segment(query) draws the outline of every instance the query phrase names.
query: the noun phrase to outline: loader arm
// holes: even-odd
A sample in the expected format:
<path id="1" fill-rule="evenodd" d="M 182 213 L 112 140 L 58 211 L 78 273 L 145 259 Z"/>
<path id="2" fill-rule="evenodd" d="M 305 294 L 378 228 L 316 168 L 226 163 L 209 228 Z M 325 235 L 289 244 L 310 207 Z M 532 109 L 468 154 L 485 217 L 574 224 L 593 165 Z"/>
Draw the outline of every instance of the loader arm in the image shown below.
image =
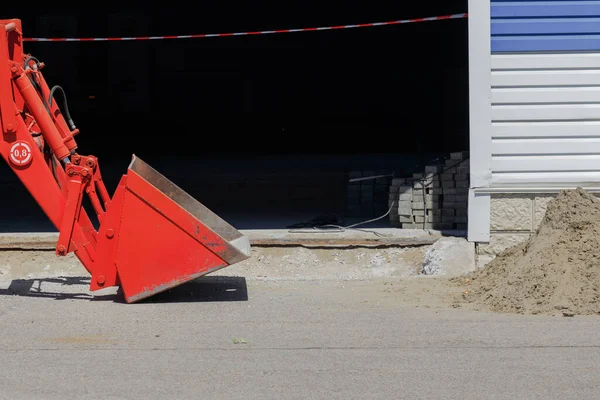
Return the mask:
<path id="1" fill-rule="evenodd" d="M 0 154 L 37 202 L 59 233 L 56 250 L 59 257 L 73 252 L 91 276 L 90 287 L 92 291 L 114 286 L 121 286 L 127 303 L 137 301 L 250 257 L 251 249 L 247 238 L 226 222 L 134 155 L 127 172 L 123 175 L 112 197 L 104 185 L 97 157 L 90 155 L 80 155 L 74 138 L 79 132 L 70 116 L 69 109 L 61 110 L 52 95 L 61 87 L 49 88 L 41 72 L 46 65 L 22 50 L 23 39 L 20 19 L 0 20 L 0 121 L 1 125 Z M 82 205 L 85 196 L 89 199 L 99 226 L 97 230 Z"/>

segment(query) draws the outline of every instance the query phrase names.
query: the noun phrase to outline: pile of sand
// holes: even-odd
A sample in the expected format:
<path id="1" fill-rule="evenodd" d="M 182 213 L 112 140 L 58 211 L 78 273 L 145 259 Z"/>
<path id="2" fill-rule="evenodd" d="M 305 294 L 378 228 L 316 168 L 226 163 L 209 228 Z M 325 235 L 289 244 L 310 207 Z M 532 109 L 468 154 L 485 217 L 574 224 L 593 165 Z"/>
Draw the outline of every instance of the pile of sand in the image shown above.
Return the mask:
<path id="1" fill-rule="evenodd" d="M 484 268 L 455 280 L 466 286 L 463 297 L 476 308 L 500 312 L 527 314 L 562 314 L 566 316 L 579 315 L 600 314 L 600 199 L 579 188 L 575 190 L 563 191 L 549 203 L 545 216 L 538 229 L 526 242 L 506 250 Z"/>

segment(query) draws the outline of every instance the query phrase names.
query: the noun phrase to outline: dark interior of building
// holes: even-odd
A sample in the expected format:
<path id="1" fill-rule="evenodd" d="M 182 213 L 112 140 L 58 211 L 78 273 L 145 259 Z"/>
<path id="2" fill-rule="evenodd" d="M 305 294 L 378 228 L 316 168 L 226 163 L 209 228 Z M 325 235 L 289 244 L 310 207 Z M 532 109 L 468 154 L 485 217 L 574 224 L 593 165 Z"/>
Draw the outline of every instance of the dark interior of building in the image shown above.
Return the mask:
<path id="1" fill-rule="evenodd" d="M 81 132 L 77 139 L 80 153 L 98 155 L 109 190 L 113 191 L 134 153 L 240 229 L 284 228 L 323 215 L 337 214 L 342 224 L 386 213 L 387 203 L 372 209 L 370 215 L 351 215 L 346 212 L 346 191 L 350 172 L 357 171 L 408 176 L 433 159 L 455 151 L 468 150 L 468 20 L 458 19 L 363 28 L 214 38 L 103 42 L 27 42 L 24 49 L 46 64 L 44 74 L 50 85 L 60 84 L 66 92 L 71 115 Z M 80 6 L 25 7 L 3 6 L 1 18 L 21 18 L 25 37 L 103 37 L 180 35 L 200 33 L 236 32 L 366 23 L 467 12 L 467 0 L 434 0 L 426 2 L 330 3 L 326 6 L 316 2 L 183 3 L 102 3 L 102 7 Z M 50 231 L 54 229 L 10 169 L 2 162 L 0 176 L 4 190 L 0 219 L 1 231 Z"/>

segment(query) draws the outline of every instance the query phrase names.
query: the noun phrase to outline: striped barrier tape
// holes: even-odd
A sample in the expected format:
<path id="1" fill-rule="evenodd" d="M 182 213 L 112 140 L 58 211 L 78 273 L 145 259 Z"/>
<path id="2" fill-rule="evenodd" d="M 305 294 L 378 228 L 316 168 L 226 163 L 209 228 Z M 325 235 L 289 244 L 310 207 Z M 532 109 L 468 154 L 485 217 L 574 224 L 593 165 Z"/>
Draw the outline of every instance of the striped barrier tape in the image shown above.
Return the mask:
<path id="1" fill-rule="evenodd" d="M 24 38 L 23 41 L 34 42 L 73 42 L 96 41 L 132 41 L 153 40 L 205 38 L 239 36 L 276 34 L 281 33 L 288 33 L 318 31 L 360 28 L 382 26 L 443 20 L 468 18 L 468 13 L 461 13 L 448 15 L 400 20 L 349 25 L 344 25 L 304 28 L 241 32 L 229 33 L 198 34 L 188 35 L 149 36 L 131 37 L 90 38 Z"/>

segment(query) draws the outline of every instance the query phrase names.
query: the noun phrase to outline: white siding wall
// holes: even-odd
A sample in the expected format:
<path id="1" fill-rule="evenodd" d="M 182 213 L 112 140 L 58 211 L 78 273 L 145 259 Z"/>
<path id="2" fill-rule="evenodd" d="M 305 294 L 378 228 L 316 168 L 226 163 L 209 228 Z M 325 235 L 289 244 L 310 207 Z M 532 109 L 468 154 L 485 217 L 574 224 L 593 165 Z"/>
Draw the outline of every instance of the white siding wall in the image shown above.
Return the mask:
<path id="1" fill-rule="evenodd" d="M 492 186 L 521 184 L 531 185 L 552 183 L 579 184 L 600 181 L 600 52 L 596 53 L 546 54 L 495 54 L 491 55 L 492 149 Z"/>
<path id="2" fill-rule="evenodd" d="M 490 216 L 498 214 L 498 202 L 491 204 L 491 195 L 530 199 L 534 193 L 555 193 L 561 189 L 580 186 L 592 191 L 600 190 L 600 0 L 555 0 L 533 1 L 511 0 L 469 0 L 470 135 L 471 173 L 469 209 L 469 241 L 490 242 Z M 508 203 L 508 212 L 515 211 L 513 206 Z"/>

